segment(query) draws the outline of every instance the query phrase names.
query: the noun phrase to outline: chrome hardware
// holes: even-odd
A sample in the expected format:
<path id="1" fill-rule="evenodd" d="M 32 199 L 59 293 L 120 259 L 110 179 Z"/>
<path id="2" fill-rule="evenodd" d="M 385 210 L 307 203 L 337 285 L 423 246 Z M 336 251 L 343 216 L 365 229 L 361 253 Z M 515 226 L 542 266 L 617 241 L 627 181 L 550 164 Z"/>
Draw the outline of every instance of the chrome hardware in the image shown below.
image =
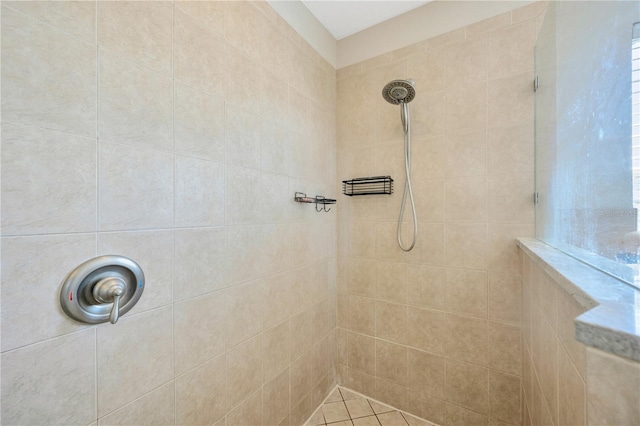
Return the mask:
<path id="1" fill-rule="evenodd" d="M 118 321 L 119 317 L 129 311 L 137 302 L 140 298 L 144 289 L 144 273 L 137 263 L 126 257 L 114 255 L 100 256 L 83 263 L 66 276 L 62 284 L 59 297 L 62 308 L 67 315 L 78 321 L 88 323 L 100 323 L 108 321 L 114 324 Z"/>
<path id="2" fill-rule="evenodd" d="M 537 76 L 536 75 L 534 79 L 533 86 L 534 92 L 536 92 L 538 90 L 539 86 L 539 77 Z"/>

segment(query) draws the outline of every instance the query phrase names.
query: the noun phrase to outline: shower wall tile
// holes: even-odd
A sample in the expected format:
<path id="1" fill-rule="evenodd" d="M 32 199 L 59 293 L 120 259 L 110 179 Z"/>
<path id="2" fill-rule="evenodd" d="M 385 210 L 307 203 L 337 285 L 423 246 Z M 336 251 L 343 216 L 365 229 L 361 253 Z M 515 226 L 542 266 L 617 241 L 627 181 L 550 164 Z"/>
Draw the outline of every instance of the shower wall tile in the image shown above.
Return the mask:
<path id="1" fill-rule="evenodd" d="M 140 424 L 276 424 L 303 423 L 335 384 L 337 306 L 337 204 L 327 213 L 293 201 L 294 191 L 336 198 L 336 72 L 265 2 L 156 2 L 140 2 L 3 2 L 2 14 L 3 162 L 3 226 L 2 323 L 3 399 L 2 416 L 15 423 Z M 123 254 L 142 264 L 147 284 L 140 302 L 115 325 L 85 325 L 68 319 L 57 304 L 60 282 L 74 267 L 97 254 Z M 373 263 L 376 257 L 375 239 L 359 247 Z M 370 325 L 375 330 L 375 301 L 371 297 Z M 376 84 L 393 70 L 371 74 Z M 62 381 L 60 374 L 76 377 L 77 381 Z M 23 358 L 37 367 L 21 368 Z M 29 396 L 14 390 L 26 385 Z M 80 347 L 71 340 L 82 336 Z M 371 371 L 375 375 L 375 349 Z"/>
<path id="2" fill-rule="evenodd" d="M 219 55 L 218 52 L 225 51 L 226 47 L 224 40 L 209 33 L 196 24 L 194 19 L 174 9 L 173 59 L 173 74 L 175 79 L 186 84 L 191 87 L 211 95 L 224 99 L 226 92 L 226 87 L 224 55 Z"/>
<path id="3" fill-rule="evenodd" d="M 97 145 L 96 140 L 61 132 L 7 123 L 2 124 L 2 230 L 4 235 L 14 235 L 95 231 L 97 214 L 96 197 L 96 157 Z"/>
<path id="4" fill-rule="evenodd" d="M 175 389 L 175 383 L 172 381 L 147 394 L 125 406 L 105 416 L 98 421 L 98 426 L 120 425 L 125 426 L 133 423 L 141 425 L 169 425 L 175 423 L 175 405 L 174 401 Z"/>
<path id="5" fill-rule="evenodd" d="M 96 40 L 96 12 L 97 4 L 93 2 L 65 2 L 57 5 L 44 1 L 33 2 L 11 1 L 7 1 L 2 4 L 9 8 L 36 19 L 69 34 L 78 39 L 91 44 L 95 44 Z"/>
<path id="6" fill-rule="evenodd" d="M 176 378 L 175 406 L 176 410 L 176 424 L 212 424 L 223 418 L 226 412 L 225 403 L 225 356 L 221 355 Z"/>
<path id="7" fill-rule="evenodd" d="M 165 307 L 130 317 L 122 317 L 115 327 L 108 323 L 97 328 L 97 379 L 101 391 L 98 395 L 98 418 L 136 399 L 170 380 L 174 375 L 174 369 L 172 319 L 172 307 Z"/>
<path id="8" fill-rule="evenodd" d="M 95 394 L 97 385 L 95 379 L 95 329 L 76 332 L 2 354 L 2 381 L 1 394 L 3 403 L 1 414 L 4 422 L 12 424 L 86 424 L 96 418 Z"/>
<path id="9" fill-rule="evenodd" d="M 213 358 L 224 353 L 225 349 L 225 321 L 230 315 L 228 301 L 228 296 L 221 292 L 216 292 L 174 304 L 173 322 L 175 367 L 175 375 L 180 375 Z"/>
<path id="10" fill-rule="evenodd" d="M 94 44 L 85 43 L 57 29 L 7 8 L 3 8 L 2 17 L 2 118 L 6 121 L 90 137 L 96 137 L 97 89 L 96 49 Z"/>
<path id="11" fill-rule="evenodd" d="M 101 140 L 126 144 L 138 147 L 152 148 L 169 152 L 173 150 L 172 132 L 173 84 L 171 79 L 105 51 L 101 51 L 100 56 L 98 97 L 99 101 L 99 136 Z M 116 4 L 127 4 L 127 2 L 119 2 Z"/>
<path id="12" fill-rule="evenodd" d="M 225 168 L 223 164 L 210 161 L 180 156 L 175 156 L 175 227 L 217 226 L 225 224 L 225 207 L 224 203 L 225 185 Z"/>
<path id="13" fill-rule="evenodd" d="M 522 411 L 520 393 L 524 347 L 522 334 L 531 336 L 531 308 L 521 281 L 522 269 L 514 239 L 533 233 L 533 95 L 530 83 L 533 78 L 533 50 L 537 16 L 543 9 L 509 12 L 337 71 L 337 137 L 339 142 L 336 187 L 340 188 L 341 180 L 356 176 L 391 175 L 395 181 L 395 192 L 392 196 L 344 199 L 338 220 L 338 330 L 365 333 L 374 347 L 401 344 L 407 351 L 407 382 L 398 379 L 397 371 L 404 370 L 404 356 L 384 357 L 373 373 L 351 365 L 356 339 L 339 339 L 338 382 L 369 392 L 430 421 L 441 424 L 519 424 Z M 418 219 L 418 236 L 415 248 L 409 253 L 401 251 L 396 241 L 397 221 L 405 179 L 402 126 L 396 112 L 380 98 L 380 90 L 389 80 L 409 77 L 416 81 L 417 94 L 411 105 L 411 177 Z M 412 216 L 405 212 L 401 234 L 404 241 L 411 240 Z M 546 411 L 538 423 L 552 416 L 541 391 L 539 401 Z M 366 322 L 373 304 L 375 327 Z M 533 381 L 529 362 L 528 383 Z M 343 295 L 347 285 L 351 296 Z"/>
<path id="14" fill-rule="evenodd" d="M 2 239 L 2 301 L 12 301 L 4 304 L 1 314 L 2 348 L 6 351 L 42 341 L 79 330 L 87 326 L 76 322 L 64 315 L 57 301 L 60 282 L 73 268 L 95 255 L 96 239 L 94 234 L 76 234 L 72 235 L 12 237 Z"/>
<path id="15" fill-rule="evenodd" d="M 98 42 L 101 47 L 140 65 L 144 66 L 164 75 L 171 75 L 173 7 L 170 2 L 153 1 L 149 2 L 98 2 Z"/>
<path id="16" fill-rule="evenodd" d="M 173 225 L 174 215 L 174 171 L 173 158 L 171 154 L 147 148 L 141 148 L 112 143 L 101 143 L 99 155 L 99 222 L 99 229 L 105 231 L 150 229 L 155 228 L 169 228 Z"/>
<path id="17" fill-rule="evenodd" d="M 136 261 L 144 271 L 146 284 L 144 291 L 144 295 L 132 309 L 131 314 L 140 312 L 171 304 L 173 300 L 173 275 L 174 253 L 174 235 L 172 231 L 136 231 L 132 232 L 125 232 L 103 233 L 98 234 L 98 255 L 120 254 Z"/>
<path id="18" fill-rule="evenodd" d="M 227 234 L 226 229 L 221 228 L 207 228 L 185 229 L 175 231 L 175 261 L 173 297 L 175 302 L 218 290 L 226 286 L 225 256 L 229 253 L 225 250 Z"/>
<path id="19" fill-rule="evenodd" d="M 174 82 L 174 148 L 176 153 L 211 160 L 221 163 L 225 162 L 225 105 L 223 101 L 212 96 L 194 89 L 178 82 Z"/>

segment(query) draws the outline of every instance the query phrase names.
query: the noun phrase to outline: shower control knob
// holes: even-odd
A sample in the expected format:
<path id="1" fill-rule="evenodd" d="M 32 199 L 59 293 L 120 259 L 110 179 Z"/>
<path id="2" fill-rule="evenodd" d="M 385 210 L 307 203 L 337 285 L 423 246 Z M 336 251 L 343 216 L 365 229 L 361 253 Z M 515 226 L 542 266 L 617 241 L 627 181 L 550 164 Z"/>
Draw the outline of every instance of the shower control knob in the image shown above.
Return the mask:
<path id="1" fill-rule="evenodd" d="M 104 278 L 95 285 L 93 289 L 93 295 L 96 301 L 103 303 L 113 303 L 109 317 L 109 321 L 114 324 L 118 321 L 120 305 L 120 300 L 126 289 L 126 284 L 121 278 Z"/>
<path id="2" fill-rule="evenodd" d="M 70 317 L 78 321 L 88 323 L 100 323 L 110 321 L 113 325 L 118 321 L 119 317 L 129 311 L 139 300 L 144 290 L 145 280 L 143 271 L 136 262 L 126 257 L 113 255 L 95 257 L 85 262 L 69 273 L 64 279 L 60 290 L 59 297 L 63 311 Z"/>

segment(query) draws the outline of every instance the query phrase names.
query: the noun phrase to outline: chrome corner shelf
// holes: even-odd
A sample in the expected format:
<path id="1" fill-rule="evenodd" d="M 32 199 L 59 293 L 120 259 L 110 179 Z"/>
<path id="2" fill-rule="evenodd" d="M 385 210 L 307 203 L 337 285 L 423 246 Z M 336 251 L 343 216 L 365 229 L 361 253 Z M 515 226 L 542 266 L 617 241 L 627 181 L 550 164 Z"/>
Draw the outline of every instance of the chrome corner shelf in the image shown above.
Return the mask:
<path id="1" fill-rule="evenodd" d="M 343 194 L 349 196 L 369 195 L 388 194 L 393 194 L 393 179 L 389 176 L 376 176 L 374 177 L 368 177 L 356 178 L 342 181 L 343 187 Z"/>
<path id="2" fill-rule="evenodd" d="M 294 201 L 302 203 L 316 204 L 316 211 L 320 212 L 324 210 L 326 213 L 332 209 L 327 209 L 326 205 L 332 204 L 336 204 L 337 200 L 335 199 L 326 198 L 318 195 L 314 197 L 309 197 L 304 193 L 300 192 L 296 192 L 294 197 Z M 321 208 L 317 207 L 321 204 Z"/>

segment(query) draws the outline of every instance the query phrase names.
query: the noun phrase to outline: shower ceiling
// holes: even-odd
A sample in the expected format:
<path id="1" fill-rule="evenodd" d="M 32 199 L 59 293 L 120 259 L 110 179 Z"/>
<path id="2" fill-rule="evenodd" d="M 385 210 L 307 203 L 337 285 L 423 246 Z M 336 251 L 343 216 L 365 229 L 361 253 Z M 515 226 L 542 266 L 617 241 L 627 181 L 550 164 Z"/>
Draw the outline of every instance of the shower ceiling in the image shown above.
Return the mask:
<path id="1" fill-rule="evenodd" d="M 304 4 L 331 34 L 338 40 L 349 36 L 360 31 L 404 13 L 430 2 L 432 0 L 413 0 L 379 1 L 375 0 L 347 1 L 336 0 L 332 1 L 324 0 L 301 0 Z"/>

